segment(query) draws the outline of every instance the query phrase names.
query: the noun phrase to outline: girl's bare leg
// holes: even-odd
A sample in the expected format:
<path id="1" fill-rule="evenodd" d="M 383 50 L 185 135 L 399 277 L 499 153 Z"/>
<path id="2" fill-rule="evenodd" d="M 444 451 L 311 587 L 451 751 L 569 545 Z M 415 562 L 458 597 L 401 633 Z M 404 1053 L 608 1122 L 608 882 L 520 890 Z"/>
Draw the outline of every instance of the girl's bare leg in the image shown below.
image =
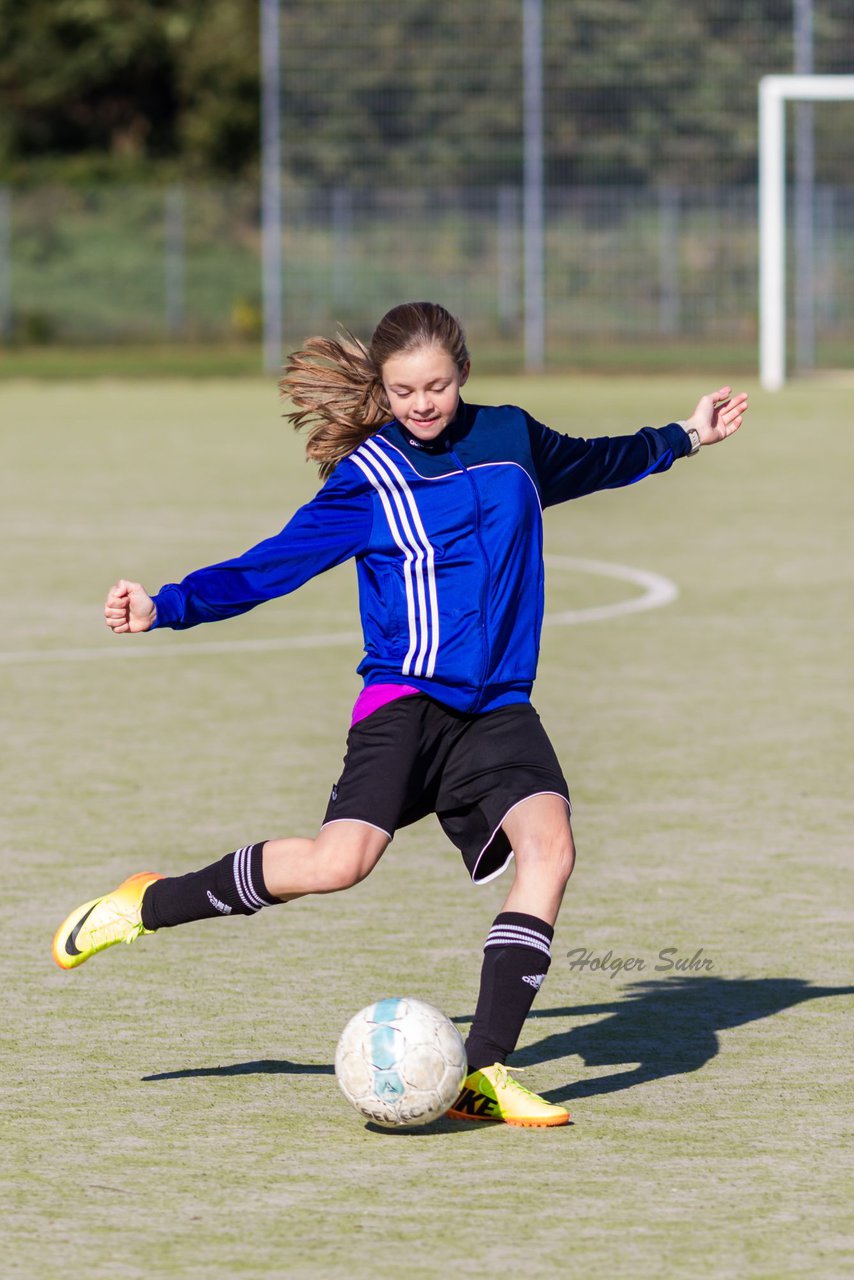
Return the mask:
<path id="1" fill-rule="evenodd" d="M 515 853 L 515 878 L 503 908 L 493 923 L 485 943 L 478 1002 L 466 1046 L 471 1071 L 503 1063 L 516 1046 L 525 1019 L 550 967 L 554 926 L 574 860 L 574 848 L 567 805 L 560 795 L 537 795 L 522 802 L 513 809 L 502 824 Z M 565 1123 L 568 1117 L 564 1108 L 555 1107 L 541 1099 L 528 1099 L 523 1109 L 527 1118 L 516 1122 L 548 1125 Z M 476 1096 L 468 1100 L 471 1106 L 491 1107 L 488 1097 L 482 1104 Z"/>
<path id="2" fill-rule="evenodd" d="M 366 823 L 348 819 L 330 823 L 322 828 L 315 839 L 296 837 L 266 841 L 263 851 L 263 873 L 266 886 L 271 895 L 283 901 L 289 901 L 307 894 L 332 892 L 350 887 L 365 878 L 375 866 L 389 844 L 389 836 L 383 831 Z"/>
<path id="3" fill-rule="evenodd" d="M 565 888 L 574 866 L 575 850 L 567 805 L 561 796 L 553 795 L 536 795 L 522 802 L 511 811 L 502 826 L 515 853 L 515 878 L 503 908 L 504 912 L 519 912 L 538 917 L 553 926 L 558 916 Z"/>

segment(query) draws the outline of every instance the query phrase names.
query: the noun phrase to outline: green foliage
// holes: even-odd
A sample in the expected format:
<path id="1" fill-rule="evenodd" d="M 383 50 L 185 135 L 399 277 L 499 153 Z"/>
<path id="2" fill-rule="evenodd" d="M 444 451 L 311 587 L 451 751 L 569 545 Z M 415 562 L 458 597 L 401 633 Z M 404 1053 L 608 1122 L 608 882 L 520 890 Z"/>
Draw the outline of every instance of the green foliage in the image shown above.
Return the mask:
<path id="1" fill-rule="evenodd" d="M 258 127 L 257 6 L 253 0 L 229 0 L 208 4 L 196 0 L 99 0 L 0 0 L 0 22 L 6 47 L 0 69 L 0 162 L 7 172 L 18 173 L 24 161 L 78 157 L 78 174 L 87 177 L 113 172 L 123 177 L 147 164 L 171 160 L 190 173 L 239 172 L 253 163 Z M 60 164 L 59 172 L 65 177 L 70 169 Z"/>
<path id="2" fill-rule="evenodd" d="M 166 166 L 166 177 L 252 176 L 257 165 L 259 124 L 258 0 L 7 0 L 0 0 L 3 55 L 0 65 L 0 178 L 45 177 L 135 177 Z M 492 0 L 488 7 L 445 0 L 288 0 L 280 6 L 284 161 L 289 175 L 315 184 L 456 185 L 518 181 L 521 167 L 521 0 Z M 742 182 L 755 177 L 756 81 L 761 74 L 792 69 L 792 0 L 720 0 L 689 6 L 682 0 L 544 0 L 546 141 L 549 178 L 558 183 Z M 815 19 L 816 71 L 850 71 L 854 13 L 848 0 L 821 0 Z M 845 180 L 852 157 L 843 132 L 820 124 L 828 133 L 819 149 L 821 179 Z"/>
<path id="3" fill-rule="evenodd" d="M 192 36 L 188 41 L 176 75 L 176 96 L 180 106 L 175 123 L 175 143 L 187 175 L 245 174 L 255 167 L 259 132 L 258 0 L 195 0 Z"/>
<path id="4" fill-rule="evenodd" d="M 101 151 L 115 156 L 144 154 L 153 158 L 170 153 L 176 107 L 174 70 L 192 26 L 189 6 L 146 0 L 31 0 L 23 5 L 14 0 L 0 0 L 0 22 L 6 47 L 0 71 L 0 101 L 5 119 L 3 143 L 7 161 L 32 154 L 69 154 Z"/>
<path id="5" fill-rule="evenodd" d="M 401 5 L 382 0 L 372 7 L 374 21 L 365 21 L 365 7 L 332 0 L 296 0 L 288 6 L 283 43 L 283 107 L 289 126 L 285 147 L 287 158 L 297 176 L 325 183 L 405 182 L 417 186 L 446 182 L 475 184 L 517 177 L 521 155 L 521 37 L 519 0 L 492 0 L 486 32 L 480 7 L 416 0 Z M 334 18 L 335 40 L 329 39 L 330 18 Z"/>

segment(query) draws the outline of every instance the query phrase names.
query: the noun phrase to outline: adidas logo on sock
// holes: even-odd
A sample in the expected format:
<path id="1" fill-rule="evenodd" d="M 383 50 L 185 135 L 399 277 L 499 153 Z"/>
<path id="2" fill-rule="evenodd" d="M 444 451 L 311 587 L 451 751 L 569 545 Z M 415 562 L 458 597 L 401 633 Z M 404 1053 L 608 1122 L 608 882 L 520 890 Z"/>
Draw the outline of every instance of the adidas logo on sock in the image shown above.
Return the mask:
<path id="1" fill-rule="evenodd" d="M 546 974 L 540 974 L 536 975 L 523 975 L 522 981 L 533 987 L 535 990 L 539 990 L 545 978 Z"/>
<path id="2" fill-rule="evenodd" d="M 206 893 L 209 900 L 213 907 L 219 912 L 223 914 L 232 914 L 232 907 L 223 902 L 213 895 L 211 891 L 207 889 Z"/>

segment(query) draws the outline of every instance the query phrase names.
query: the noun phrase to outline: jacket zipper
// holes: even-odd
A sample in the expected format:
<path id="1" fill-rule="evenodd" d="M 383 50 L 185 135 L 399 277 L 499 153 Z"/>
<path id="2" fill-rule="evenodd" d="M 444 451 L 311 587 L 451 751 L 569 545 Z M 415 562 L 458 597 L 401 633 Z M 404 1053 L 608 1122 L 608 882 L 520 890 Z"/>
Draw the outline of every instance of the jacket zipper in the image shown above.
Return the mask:
<path id="1" fill-rule="evenodd" d="M 475 516 L 475 538 L 483 560 L 484 572 L 482 576 L 480 607 L 480 627 L 482 660 L 480 677 L 477 683 L 477 694 L 472 711 L 476 710 L 481 701 L 487 673 L 489 669 L 489 649 L 486 624 L 486 609 L 491 583 L 490 567 L 481 532 L 482 518 L 482 508 L 476 485 L 468 469 L 452 448 L 449 454 L 465 475 L 471 489 L 474 502 Z"/>

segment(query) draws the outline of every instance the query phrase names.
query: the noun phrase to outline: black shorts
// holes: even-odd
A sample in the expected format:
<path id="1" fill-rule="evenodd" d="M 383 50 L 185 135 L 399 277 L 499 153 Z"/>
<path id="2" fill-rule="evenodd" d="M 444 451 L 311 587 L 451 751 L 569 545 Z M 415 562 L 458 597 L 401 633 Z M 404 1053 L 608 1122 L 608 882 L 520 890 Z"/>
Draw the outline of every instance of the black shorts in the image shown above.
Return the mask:
<path id="1" fill-rule="evenodd" d="M 535 710 L 529 703 L 517 703 L 478 715 L 458 712 L 420 694 L 395 699 L 360 721 L 349 732 L 342 776 L 332 790 L 324 821 L 357 820 L 376 827 L 392 837 L 396 830 L 435 812 L 446 835 L 461 852 L 473 882 L 482 883 L 503 872 L 513 852 L 501 825 L 510 811 L 523 800 L 539 793 L 559 794 L 569 805 L 568 789 L 558 759 Z"/>

